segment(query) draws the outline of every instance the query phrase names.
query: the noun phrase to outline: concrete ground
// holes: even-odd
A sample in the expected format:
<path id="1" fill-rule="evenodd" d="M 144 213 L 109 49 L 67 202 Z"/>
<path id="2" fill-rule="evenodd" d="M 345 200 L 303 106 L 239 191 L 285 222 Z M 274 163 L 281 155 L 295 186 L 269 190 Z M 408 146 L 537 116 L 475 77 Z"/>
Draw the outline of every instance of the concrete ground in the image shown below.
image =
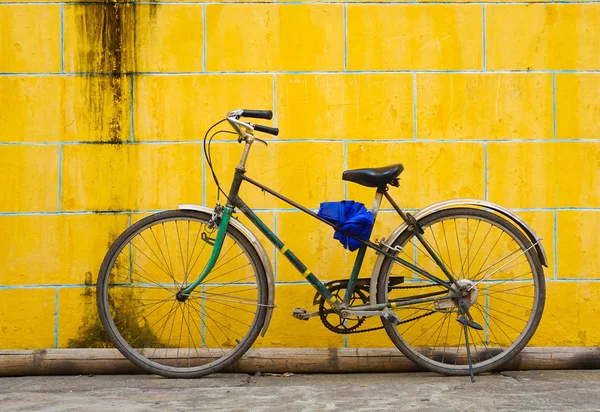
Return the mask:
<path id="1" fill-rule="evenodd" d="M 546 410 L 551 411 L 573 410 L 582 411 L 600 410 L 600 370 L 577 370 L 573 371 L 538 371 L 506 372 L 476 377 L 476 383 L 471 384 L 468 377 L 446 377 L 428 373 L 267 376 L 252 376 L 241 374 L 219 374 L 196 380 L 174 380 L 145 375 L 73 376 L 0 378 L 0 411 L 93 411 L 112 412 L 116 410 L 137 411 L 164 411 L 191 410 L 214 411 L 308 411 L 312 412 L 344 410 L 361 411 L 393 410 L 432 411 Z"/>

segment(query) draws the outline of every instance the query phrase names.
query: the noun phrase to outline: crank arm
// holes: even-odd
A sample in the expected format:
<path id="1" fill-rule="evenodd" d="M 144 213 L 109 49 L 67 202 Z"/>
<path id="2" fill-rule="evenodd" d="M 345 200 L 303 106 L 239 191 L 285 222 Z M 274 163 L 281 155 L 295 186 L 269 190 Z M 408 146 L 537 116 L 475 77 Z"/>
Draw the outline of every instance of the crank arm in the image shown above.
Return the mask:
<path id="1" fill-rule="evenodd" d="M 307 320 L 312 317 L 318 316 L 320 312 L 309 312 L 304 309 L 300 308 L 294 308 L 292 315 L 295 318 L 301 320 Z"/>
<path id="2" fill-rule="evenodd" d="M 346 311 L 341 311 L 341 314 L 342 318 L 346 318 L 358 316 L 359 317 L 367 317 L 382 316 L 382 311 L 380 310 L 370 311 L 360 310 L 356 311 L 350 310 L 344 310 Z"/>

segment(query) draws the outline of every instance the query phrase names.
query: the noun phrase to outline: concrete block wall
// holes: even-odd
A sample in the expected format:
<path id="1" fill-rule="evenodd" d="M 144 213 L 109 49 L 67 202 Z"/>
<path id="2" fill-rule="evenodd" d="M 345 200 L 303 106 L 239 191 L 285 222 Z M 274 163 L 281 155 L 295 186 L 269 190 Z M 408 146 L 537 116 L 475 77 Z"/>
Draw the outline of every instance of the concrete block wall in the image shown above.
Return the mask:
<path id="1" fill-rule="evenodd" d="M 402 162 L 405 166 L 400 189 L 393 192 L 400 205 L 412 210 L 453 197 L 485 198 L 516 210 L 542 237 L 550 261 L 546 310 L 532 346 L 597 346 L 600 342 L 600 244 L 597 233 L 600 220 L 600 3 L 596 1 L 537 2 L 401 1 L 383 2 L 197 2 L 91 3 L 0 0 L 0 168 L 4 172 L 0 195 L 0 349 L 18 349 L 97 346 L 100 332 L 93 292 L 100 263 L 111 242 L 131 223 L 153 211 L 176 208 L 178 203 L 215 204 L 216 190 L 202 157 L 201 138 L 208 127 L 235 107 L 273 109 L 281 134 L 266 147 L 255 147 L 248 165 L 249 175 L 313 209 L 321 202 L 348 198 L 370 204 L 373 191 L 340 181 L 343 169 Z M 292 307 L 309 307 L 314 291 L 270 248 L 277 278 L 277 308 L 267 337 L 257 340 L 257 347 L 350 347 L 391 346 L 384 333 L 334 336 L 314 320 L 300 323 L 291 317 Z M 321 279 L 347 278 L 354 258 L 333 241 L 330 229 L 257 191 L 245 189 L 244 197 Z M 240 146 L 225 136 L 212 145 L 221 182 L 227 182 L 240 155 Z M 375 237 L 385 236 L 400 222 L 392 213 L 383 213 Z"/>

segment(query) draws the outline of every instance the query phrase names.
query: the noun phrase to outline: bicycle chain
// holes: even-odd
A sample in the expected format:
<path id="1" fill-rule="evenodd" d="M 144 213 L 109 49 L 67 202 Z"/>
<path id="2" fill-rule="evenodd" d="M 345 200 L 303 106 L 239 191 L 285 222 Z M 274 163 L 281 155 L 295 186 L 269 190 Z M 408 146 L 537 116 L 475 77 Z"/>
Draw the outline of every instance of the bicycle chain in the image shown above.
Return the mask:
<path id="1" fill-rule="evenodd" d="M 325 327 L 329 330 L 337 334 L 353 334 L 364 333 L 384 329 L 384 326 L 369 328 L 361 330 L 352 330 L 343 332 L 336 328 L 328 325 L 328 323 L 322 322 Z M 438 312 L 432 311 L 431 312 L 401 321 L 399 324 L 405 324 L 425 317 L 430 316 Z M 432 284 L 431 285 L 417 286 L 400 286 L 392 287 L 389 289 L 410 289 L 425 288 L 439 285 Z"/>

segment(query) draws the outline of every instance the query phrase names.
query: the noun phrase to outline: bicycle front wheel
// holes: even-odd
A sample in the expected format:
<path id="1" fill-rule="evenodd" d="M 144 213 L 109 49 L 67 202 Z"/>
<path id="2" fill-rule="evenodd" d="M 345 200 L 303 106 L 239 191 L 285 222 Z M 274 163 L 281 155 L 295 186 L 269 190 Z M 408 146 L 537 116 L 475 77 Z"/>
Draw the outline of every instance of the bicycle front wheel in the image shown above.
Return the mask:
<path id="1" fill-rule="evenodd" d="M 97 290 L 97 301 L 100 318 L 105 330 L 113 343 L 126 358 L 147 371 L 168 377 L 187 378 L 198 377 L 217 372 L 232 364 L 248 350 L 257 337 L 264 323 L 268 299 L 266 275 L 260 258 L 250 242 L 233 226 L 228 227 L 220 256 L 212 271 L 186 300 L 181 301 L 176 298 L 177 293 L 195 280 L 203 270 L 212 252 L 216 230 L 207 227 L 211 215 L 203 212 L 177 210 L 158 213 L 138 221 L 121 234 L 109 250 L 100 269 Z"/>
<path id="2" fill-rule="evenodd" d="M 470 304 L 469 313 L 474 321 L 484 329 L 468 328 L 466 337 L 463 324 L 457 321 L 460 316 L 456 300 L 443 298 L 449 291 L 388 257 L 384 259 L 378 279 L 377 302 L 400 302 L 429 295 L 441 299 L 402 306 L 394 310 L 402 323 L 396 326 L 382 318 L 387 334 L 402 353 L 418 365 L 438 373 L 453 375 L 465 375 L 469 374 L 466 343 L 468 339 L 474 373 L 482 373 L 496 368 L 516 355 L 530 340 L 541 319 L 545 298 L 545 282 L 542 268 L 534 247 L 526 236 L 510 222 L 488 211 L 471 208 L 457 208 L 437 212 L 418 220 L 424 231 L 424 239 L 456 280 L 461 290 L 467 293 Z M 405 232 L 392 245 L 403 248 L 398 256 L 446 281 L 446 276 L 413 233 Z M 404 284 L 396 285 L 398 276 L 404 276 Z"/>

